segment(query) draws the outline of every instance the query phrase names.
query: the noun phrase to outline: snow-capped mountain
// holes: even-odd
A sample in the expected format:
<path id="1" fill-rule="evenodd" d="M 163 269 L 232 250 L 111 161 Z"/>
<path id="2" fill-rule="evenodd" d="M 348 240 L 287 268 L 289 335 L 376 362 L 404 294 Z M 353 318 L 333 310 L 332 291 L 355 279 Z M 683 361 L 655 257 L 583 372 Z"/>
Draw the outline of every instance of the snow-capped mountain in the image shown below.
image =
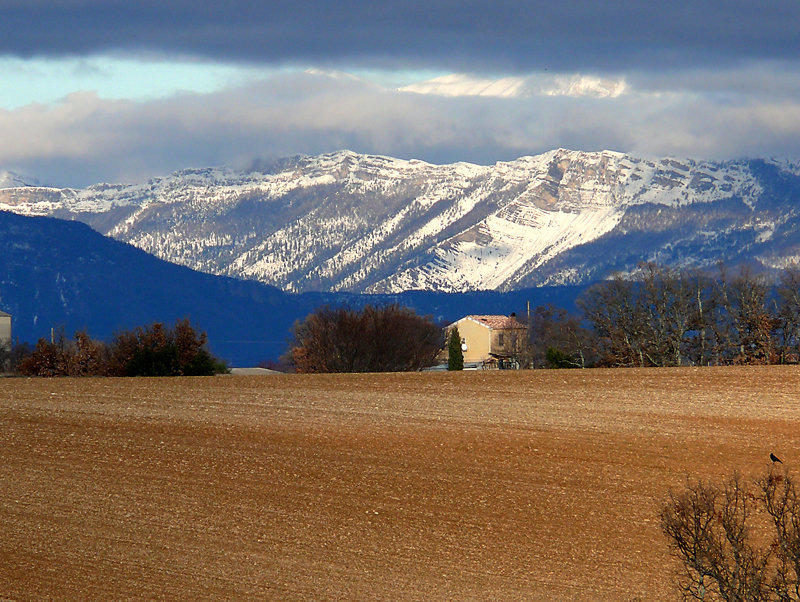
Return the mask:
<path id="1" fill-rule="evenodd" d="M 464 163 L 441 165 L 340 151 L 315 157 L 295 157 L 241 171 L 225 168 L 187 170 L 140 185 L 97 185 L 81 190 L 26 187 L 0 189 L 0 208 L 28 215 L 46 215 L 83 221 L 105 234 L 130 243 L 164 259 L 207 272 L 258 280 L 291 291 L 325 290 L 382 293 L 414 289 L 452 291 L 489 289 L 510 290 L 544 284 L 580 283 L 632 269 L 642 260 L 698 266 L 749 259 L 775 268 L 800 259 L 800 215 L 794 201 L 800 197 L 800 164 L 760 160 L 717 163 L 669 159 L 651 160 L 615 152 L 580 152 L 561 149 L 486 167 Z"/>

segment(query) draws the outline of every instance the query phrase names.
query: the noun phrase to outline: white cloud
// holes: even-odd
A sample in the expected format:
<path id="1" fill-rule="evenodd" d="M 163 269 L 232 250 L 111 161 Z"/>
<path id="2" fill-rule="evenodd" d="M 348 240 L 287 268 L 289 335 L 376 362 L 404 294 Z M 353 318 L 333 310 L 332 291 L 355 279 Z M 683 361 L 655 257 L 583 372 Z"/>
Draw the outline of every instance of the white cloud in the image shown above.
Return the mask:
<path id="1" fill-rule="evenodd" d="M 627 93 L 629 89 L 624 77 L 603 77 L 587 75 L 577 75 L 573 76 L 558 76 L 554 78 L 553 85 L 542 90 L 543 95 L 555 96 L 581 97 L 585 96 L 599 98 L 617 98 Z"/>
<path id="2" fill-rule="evenodd" d="M 428 94 L 451 97 L 466 96 L 481 96 L 511 98 L 528 98 L 536 96 L 561 96 L 576 97 L 615 98 L 625 94 L 628 88 L 624 77 L 605 77 L 578 74 L 570 75 L 558 75 L 540 74 L 523 77 L 515 76 L 496 78 L 485 78 L 464 74 L 450 74 L 400 87 L 400 91 L 421 94 Z"/>
<path id="3" fill-rule="evenodd" d="M 135 181 L 184 167 L 246 163 L 257 157 L 273 158 L 300 153 L 313 154 L 342 148 L 438 162 L 465 160 L 488 164 L 559 147 L 593 150 L 605 148 L 644 154 L 723 158 L 742 156 L 800 156 L 800 101 L 794 90 L 798 79 L 787 82 L 784 68 L 749 72 L 759 83 L 751 89 L 737 85 L 736 72 L 715 72 L 706 81 L 699 72 L 674 73 L 660 80 L 639 74 L 603 76 L 536 74 L 519 78 L 485 78 L 464 75 L 438 82 L 462 93 L 408 93 L 340 72 L 284 72 L 243 85 L 207 93 L 191 93 L 140 101 L 104 99 L 94 93 L 73 93 L 52 104 L 32 104 L 11 110 L 0 110 L 0 167 L 23 172 L 50 184 L 83 186 L 98 181 Z"/>
<path id="4" fill-rule="evenodd" d="M 508 77 L 497 79 L 480 78 L 464 74 L 451 74 L 424 81 L 415 83 L 402 87 L 399 91 L 420 94 L 430 94 L 449 97 L 466 96 L 519 97 L 525 93 L 526 79 L 521 77 Z"/>

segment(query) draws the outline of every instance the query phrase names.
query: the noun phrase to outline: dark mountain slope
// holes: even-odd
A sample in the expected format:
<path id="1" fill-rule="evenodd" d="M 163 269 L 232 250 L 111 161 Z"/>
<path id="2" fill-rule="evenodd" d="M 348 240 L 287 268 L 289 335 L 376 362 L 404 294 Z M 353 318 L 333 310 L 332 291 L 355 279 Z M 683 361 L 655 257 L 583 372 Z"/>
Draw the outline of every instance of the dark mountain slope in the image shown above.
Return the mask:
<path id="1" fill-rule="evenodd" d="M 109 339 L 115 331 L 157 321 L 169 323 L 186 316 L 208 333 L 212 352 L 236 364 L 279 355 L 283 351 L 292 322 L 306 310 L 300 300 L 267 285 L 205 274 L 158 259 L 127 244 L 102 236 L 84 224 L 47 218 L 31 218 L 0 211 L 0 307 L 13 315 L 13 334 L 15 339 L 33 342 L 40 337 L 48 337 L 52 328 L 64 327 L 70 336 L 75 330 L 85 328 L 96 338 Z"/>

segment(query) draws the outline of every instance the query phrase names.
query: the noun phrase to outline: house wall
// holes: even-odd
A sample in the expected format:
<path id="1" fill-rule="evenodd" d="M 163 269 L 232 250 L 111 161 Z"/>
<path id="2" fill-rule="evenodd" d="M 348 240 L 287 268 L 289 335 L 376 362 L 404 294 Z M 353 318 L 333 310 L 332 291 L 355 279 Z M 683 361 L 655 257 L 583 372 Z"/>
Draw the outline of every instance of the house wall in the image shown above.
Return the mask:
<path id="1" fill-rule="evenodd" d="M 491 345 L 492 352 L 503 355 L 512 355 L 521 353 L 524 348 L 525 340 L 527 337 L 527 330 L 521 329 L 493 329 L 491 333 L 492 340 Z"/>
<path id="2" fill-rule="evenodd" d="M 490 329 L 486 326 L 478 323 L 471 319 L 466 318 L 456 322 L 461 338 L 466 340 L 467 349 L 464 353 L 464 359 L 465 363 L 474 362 L 480 362 L 489 358 L 489 354 L 491 350 Z"/>
<path id="3" fill-rule="evenodd" d="M 0 345 L 6 344 L 10 345 L 11 341 L 11 316 L 7 314 L 0 313 Z"/>

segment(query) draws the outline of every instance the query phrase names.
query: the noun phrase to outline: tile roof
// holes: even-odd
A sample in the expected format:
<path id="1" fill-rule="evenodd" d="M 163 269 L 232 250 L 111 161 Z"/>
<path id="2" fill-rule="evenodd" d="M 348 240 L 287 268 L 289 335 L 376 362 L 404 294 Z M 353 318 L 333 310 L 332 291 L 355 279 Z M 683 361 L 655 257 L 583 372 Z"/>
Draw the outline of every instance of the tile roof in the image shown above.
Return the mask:
<path id="1" fill-rule="evenodd" d="M 497 315 L 469 315 L 465 317 L 484 324 L 493 329 L 524 329 L 528 327 L 516 320 L 516 318 L 511 316 Z"/>

